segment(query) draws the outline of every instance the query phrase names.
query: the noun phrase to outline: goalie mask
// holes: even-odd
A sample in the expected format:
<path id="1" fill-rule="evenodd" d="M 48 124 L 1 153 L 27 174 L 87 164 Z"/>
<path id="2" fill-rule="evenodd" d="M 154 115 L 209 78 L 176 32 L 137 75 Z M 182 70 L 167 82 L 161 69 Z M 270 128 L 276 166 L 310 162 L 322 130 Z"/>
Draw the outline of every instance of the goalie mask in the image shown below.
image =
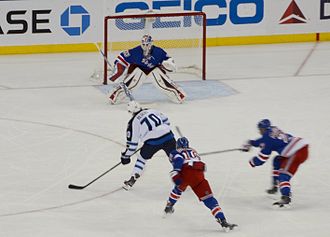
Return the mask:
<path id="1" fill-rule="evenodd" d="M 143 52 L 144 56 L 148 56 L 150 54 L 153 43 L 153 40 L 151 36 L 149 35 L 144 35 L 142 38 L 141 43 L 141 47 L 143 50 Z"/>

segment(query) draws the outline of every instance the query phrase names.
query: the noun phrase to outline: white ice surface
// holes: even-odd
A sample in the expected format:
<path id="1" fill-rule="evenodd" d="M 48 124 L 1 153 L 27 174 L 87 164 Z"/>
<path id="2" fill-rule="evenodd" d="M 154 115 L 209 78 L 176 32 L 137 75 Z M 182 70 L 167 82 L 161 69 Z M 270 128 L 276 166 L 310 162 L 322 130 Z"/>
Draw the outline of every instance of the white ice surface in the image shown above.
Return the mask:
<path id="1" fill-rule="evenodd" d="M 175 213 L 167 219 L 162 219 L 162 212 L 172 185 L 168 174 L 171 167 L 165 155 L 160 152 L 150 161 L 144 174 L 132 191 L 115 191 L 130 175 L 134 162 L 127 166 L 120 166 L 83 190 L 71 190 L 66 187 L 71 183 L 81 185 L 88 183 L 118 162 L 125 143 L 125 130 L 129 115 L 124 104 L 113 106 L 109 104 L 105 95 L 95 88 L 96 83 L 88 78 L 101 61 L 97 53 L 66 54 L 7 56 L 0 56 L 0 237 L 85 237 L 178 236 L 182 237 L 219 236 L 224 235 L 206 207 L 199 203 L 191 190 L 187 190 L 177 204 Z M 236 92 L 226 96 L 189 100 L 180 106 L 165 100 L 148 103 L 148 106 L 161 110 L 169 116 L 173 126 L 179 126 L 192 145 L 201 153 L 239 147 L 246 139 L 258 137 L 256 126 L 258 119 L 267 118 L 284 130 L 307 139 L 310 143 L 310 158 L 298 171 L 292 181 L 293 205 L 290 210 L 272 210 L 271 205 L 274 200 L 266 196 L 264 190 L 270 186 L 271 161 L 260 167 L 252 169 L 247 162 L 256 153 L 256 149 L 249 153 L 231 152 L 203 157 L 208 169 L 206 175 L 229 222 L 237 223 L 240 227 L 227 235 L 238 237 L 276 237 L 280 236 L 301 237 L 330 237 L 330 157 L 330 43 L 315 43 L 267 45 L 209 48 L 208 53 L 208 78 L 222 83 Z M 185 81 L 188 77 L 182 74 L 179 79 Z"/>

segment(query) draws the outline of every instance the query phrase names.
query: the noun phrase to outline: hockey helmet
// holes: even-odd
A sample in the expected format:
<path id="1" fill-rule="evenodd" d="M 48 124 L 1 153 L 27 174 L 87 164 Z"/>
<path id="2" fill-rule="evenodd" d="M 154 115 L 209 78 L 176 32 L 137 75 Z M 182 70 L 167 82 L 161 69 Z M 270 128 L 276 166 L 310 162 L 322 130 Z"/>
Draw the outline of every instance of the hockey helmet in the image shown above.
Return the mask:
<path id="1" fill-rule="evenodd" d="M 127 106 L 127 108 L 128 112 L 133 114 L 139 112 L 141 109 L 142 111 L 142 109 L 141 105 L 137 102 L 133 100 L 134 101 L 130 101 Z"/>
<path id="2" fill-rule="evenodd" d="M 266 129 L 270 128 L 271 124 L 270 120 L 268 119 L 264 119 L 260 121 L 259 121 L 257 125 L 257 126 L 260 130 L 261 128 Z"/>
<path id="3" fill-rule="evenodd" d="M 178 148 L 188 148 L 189 146 L 189 142 L 187 138 L 185 137 L 181 137 L 177 139 L 176 146 Z"/>
<path id="4" fill-rule="evenodd" d="M 153 40 L 151 36 L 147 34 L 145 36 L 144 34 L 141 40 L 141 47 L 143 50 L 144 55 L 147 56 L 149 54 L 153 44 Z"/>

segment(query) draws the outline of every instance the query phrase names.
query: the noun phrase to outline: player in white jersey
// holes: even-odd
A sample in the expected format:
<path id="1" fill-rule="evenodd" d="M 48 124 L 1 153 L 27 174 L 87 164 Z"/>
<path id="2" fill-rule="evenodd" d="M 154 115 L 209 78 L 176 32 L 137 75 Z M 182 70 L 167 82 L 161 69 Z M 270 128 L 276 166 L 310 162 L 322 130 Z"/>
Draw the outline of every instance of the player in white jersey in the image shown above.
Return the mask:
<path id="1" fill-rule="evenodd" d="M 128 103 L 128 112 L 132 113 L 132 118 L 129 120 L 127 128 L 127 140 L 126 149 L 121 154 L 121 161 L 123 165 L 130 163 L 130 156 L 137 150 L 139 142 L 143 144 L 132 172 L 130 179 L 124 182 L 126 191 L 133 186 L 137 179 L 141 176 L 147 161 L 152 158 L 153 155 L 160 150 L 164 150 L 168 156 L 176 147 L 176 143 L 173 132 L 171 131 L 170 124 L 167 116 L 157 110 L 151 109 L 143 109 L 137 101 L 132 101 Z"/>
<path id="2" fill-rule="evenodd" d="M 122 52 L 118 55 L 114 63 L 114 71 L 109 80 L 111 81 L 122 80 L 123 82 L 129 90 L 134 90 L 141 86 L 144 81 L 147 80 L 151 81 L 155 86 L 158 89 L 167 95 L 173 102 L 181 103 L 185 100 L 186 96 L 184 91 L 168 76 L 167 72 L 176 72 L 176 66 L 173 59 L 161 48 L 153 45 L 153 38 L 149 35 L 144 35 L 139 46 Z M 117 86 L 110 94 L 109 98 L 111 103 L 115 104 L 123 100 L 124 96 L 123 90 L 121 86 Z"/>

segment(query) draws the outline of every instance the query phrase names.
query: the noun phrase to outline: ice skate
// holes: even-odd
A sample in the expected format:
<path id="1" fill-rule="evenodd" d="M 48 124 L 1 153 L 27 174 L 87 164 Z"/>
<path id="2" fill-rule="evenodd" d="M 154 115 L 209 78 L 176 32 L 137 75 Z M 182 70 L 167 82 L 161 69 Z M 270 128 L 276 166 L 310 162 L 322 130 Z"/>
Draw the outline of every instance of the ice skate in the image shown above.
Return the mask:
<path id="1" fill-rule="evenodd" d="M 173 204 L 169 202 L 168 201 L 164 210 L 163 218 L 165 218 L 170 215 L 174 213 L 174 204 Z"/>
<path id="2" fill-rule="evenodd" d="M 276 186 L 274 186 L 266 190 L 266 193 L 269 194 L 276 194 L 278 191 L 278 187 Z"/>
<path id="3" fill-rule="evenodd" d="M 225 232 L 228 232 L 232 230 L 239 225 L 235 224 L 231 224 L 226 221 L 226 219 L 223 219 L 217 218 L 217 221 L 221 226 Z"/>
<path id="4" fill-rule="evenodd" d="M 131 176 L 129 180 L 124 181 L 124 184 L 123 189 L 128 190 L 126 191 L 130 190 L 140 176 L 139 174 L 135 174 L 134 176 Z"/>
<path id="5" fill-rule="evenodd" d="M 274 207 L 281 208 L 289 208 L 291 203 L 291 197 L 289 196 L 284 196 L 284 194 L 281 198 L 281 200 L 274 203 L 273 204 Z"/>
<path id="6" fill-rule="evenodd" d="M 174 208 L 172 203 L 168 202 L 167 203 L 167 204 L 164 210 L 165 214 L 172 214 L 174 212 Z"/>

